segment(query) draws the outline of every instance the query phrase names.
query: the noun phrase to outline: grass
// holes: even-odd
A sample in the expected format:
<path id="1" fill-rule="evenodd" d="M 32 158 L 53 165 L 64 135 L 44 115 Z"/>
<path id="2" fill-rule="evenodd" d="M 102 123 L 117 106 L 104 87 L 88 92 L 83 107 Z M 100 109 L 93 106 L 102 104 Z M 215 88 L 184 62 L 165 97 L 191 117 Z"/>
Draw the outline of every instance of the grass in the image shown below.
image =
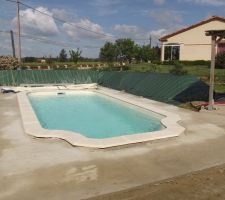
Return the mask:
<path id="1" fill-rule="evenodd" d="M 148 72 L 165 73 L 169 73 L 169 70 L 174 66 L 168 65 L 156 65 L 144 63 L 140 64 L 133 64 L 129 65 L 129 69 L 132 71 Z M 209 67 L 207 66 L 184 66 L 184 69 L 187 70 L 188 74 L 191 75 L 198 77 L 200 79 L 208 84 L 209 82 Z M 218 92 L 225 93 L 225 69 L 216 69 L 215 72 L 215 91 Z"/>

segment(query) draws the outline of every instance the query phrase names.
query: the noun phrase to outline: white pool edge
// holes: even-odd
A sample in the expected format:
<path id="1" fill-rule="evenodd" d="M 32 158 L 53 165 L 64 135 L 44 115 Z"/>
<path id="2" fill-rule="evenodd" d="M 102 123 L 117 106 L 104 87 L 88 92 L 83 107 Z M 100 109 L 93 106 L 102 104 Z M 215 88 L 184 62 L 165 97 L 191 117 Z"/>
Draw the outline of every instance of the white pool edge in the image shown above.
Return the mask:
<path id="1" fill-rule="evenodd" d="M 176 114 L 162 109 L 157 105 L 154 105 L 152 100 L 142 98 L 141 97 L 142 101 L 140 101 L 140 97 L 121 92 L 114 90 L 105 90 L 101 87 L 97 91 L 93 84 L 88 85 L 81 85 L 78 87 L 74 87 L 64 92 L 89 89 L 98 93 L 112 97 L 125 102 L 151 111 L 161 115 L 166 116 L 161 121 L 166 128 L 161 130 L 147 133 L 142 133 L 122 136 L 110 138 L 102 139 L 94 139 L 88 138 L 78 133 L 62 130 L 50 130 L 42 128 L 29 100 L 27 94 L 31 92 L 42 92 L 44 88 L 30 88 L 17 94 L 18 101 L 22 119 L 23 126 L 26 133 L 32 136 L 40 138 L 57 138 L 62 139 L 68 142 L 74 146 L 78 146 L 96 148 L 106 148 L 137 143 L 162 139 L 176 137 L 180 135 L 184 132 L 185 128 L 181 126 L 177 123 L 182 119 Z M 58 90 L 58 88 L 48 87 L 50 88 L 45 87 L 44 92 L 60 92 L 64 90 Z"/>

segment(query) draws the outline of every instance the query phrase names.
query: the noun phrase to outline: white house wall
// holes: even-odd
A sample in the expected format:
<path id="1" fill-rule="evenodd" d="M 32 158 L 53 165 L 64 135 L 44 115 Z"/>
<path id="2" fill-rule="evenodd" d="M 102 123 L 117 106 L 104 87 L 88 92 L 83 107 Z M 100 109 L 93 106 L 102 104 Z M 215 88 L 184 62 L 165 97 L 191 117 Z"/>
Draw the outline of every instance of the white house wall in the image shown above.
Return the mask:
<path id="1" fill-rule="evenodd" d="M 225 28 L 225 23 L 223 22 L 217 21 L 213 21 L 206 24 L 197 27 L 179 34 L 167 39 L 167 42 L 163 42 L 164 45 L 171 43 L 176 43 L 180 44 L 180 60 L 210 60 L 211 58 L 211 37 L 205 35 L 205 31 L 210 30 L 224 30 Z"/>

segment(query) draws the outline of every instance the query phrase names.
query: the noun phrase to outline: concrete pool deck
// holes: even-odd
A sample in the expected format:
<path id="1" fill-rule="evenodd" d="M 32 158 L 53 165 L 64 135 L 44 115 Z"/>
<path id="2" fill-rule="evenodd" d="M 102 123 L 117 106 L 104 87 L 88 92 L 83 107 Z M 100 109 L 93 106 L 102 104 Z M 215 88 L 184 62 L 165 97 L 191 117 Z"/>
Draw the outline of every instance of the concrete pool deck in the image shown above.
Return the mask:
<path id="1" fill-rule="evenodd" d="M 217 112 L 209 113 L 208 112 L 198 113 L 186 110 L 169 105 L 157 102 L 154 103 L 171 112 L 177 113 L 182 119 L 181 125 L 185 127 L 184 135 L 176 138 L 154 142 L 148 142 L 103 150 L 91 149 L 79 147 L 73 147 L 66 142 L 59 139 L 38 139 L 25 134 L 23 129 L 16 94 L 0 94 L 0 199 L 8 200 L 21 199 L 25 200 L 31 199 L 35 200 L 44 199 L 52 200 L 71 199 L 83 199 L 99 195 L 113 192 L 173 177 L 225 163 L 225 109 L 223 108 Z"/>

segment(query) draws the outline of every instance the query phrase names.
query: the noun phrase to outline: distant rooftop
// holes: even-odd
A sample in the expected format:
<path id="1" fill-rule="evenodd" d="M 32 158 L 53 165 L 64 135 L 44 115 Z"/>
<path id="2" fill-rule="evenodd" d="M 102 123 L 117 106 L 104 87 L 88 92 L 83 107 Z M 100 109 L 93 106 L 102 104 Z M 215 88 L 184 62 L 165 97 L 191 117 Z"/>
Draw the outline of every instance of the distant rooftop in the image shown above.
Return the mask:
<path id="1" fill-rule="evenodd" d="M 162 43 L 163 42 L 167 41 L 167 39 L 174 36 L 187 31 L 193 29 L 197 27 L 213 21 L 220 21 L 225 23 L 225 18 L 223 17 L 217 16 L 213 16 L 209 18 L 200 22 L 185 28 L 179 30 L 173 33 L 166 35 L 159 39 Z"/>

